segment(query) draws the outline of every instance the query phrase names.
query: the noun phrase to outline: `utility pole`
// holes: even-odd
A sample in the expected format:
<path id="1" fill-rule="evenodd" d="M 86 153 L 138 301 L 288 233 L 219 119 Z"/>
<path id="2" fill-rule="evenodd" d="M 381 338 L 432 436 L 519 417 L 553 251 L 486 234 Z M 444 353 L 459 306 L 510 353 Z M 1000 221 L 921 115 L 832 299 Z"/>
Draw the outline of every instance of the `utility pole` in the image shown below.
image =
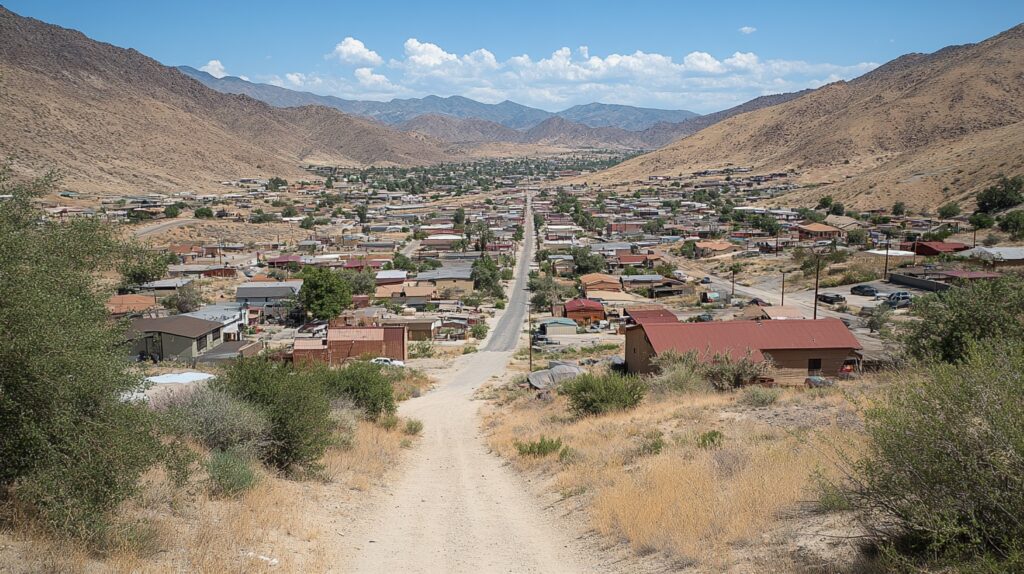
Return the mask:
<path id="1" fill-rule="evenodd" d="M 731 287 L 731 298 L 735 296 L 735 278 L 736 272 L 735 267 L 733 270 L 732 268 Z"/>
<path id="2" fill-rule="evenodd" d="M 815 277 L 814 298 L 813 319 L 817 320 L 818 298 L 819 283 L 820 267 L 820 255 L 815 252 L 815 258 L 816 272 Z"/>
<path id="3" fill-rule="evenodd" d="M 528 310 L 529 334 L 529 339 L 528 343 L 529 347 L 529 363 L 528 372 L 532 373 L 533 359 L 533 333 L 532 310 L 532 305 L 528 300 L 527 305 Z"/>
<path id="4" fill-rule="evenodd" d="M 888 278 L 889 251 L 891 240 L 891 236 L 887 236 L 886 245 L 885 259 L 883 275 L 883 280 L 887 280 Z"/>
<path id="5" fill-rule="evenodd" d="M 785 272 L 782 272 L 782 276 L 781 297 L 781 301 L 780 306 L 784 306 L 785 298 Z"/>

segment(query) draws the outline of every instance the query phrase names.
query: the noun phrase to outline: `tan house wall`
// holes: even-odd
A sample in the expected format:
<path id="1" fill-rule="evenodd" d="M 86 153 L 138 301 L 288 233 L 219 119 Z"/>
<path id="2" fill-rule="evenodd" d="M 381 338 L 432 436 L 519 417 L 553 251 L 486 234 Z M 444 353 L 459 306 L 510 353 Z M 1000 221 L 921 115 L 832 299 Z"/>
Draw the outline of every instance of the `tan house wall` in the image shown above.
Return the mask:
<path id="1" fill-rule="evenodd" d="M 850 349 L 802 349 L 800 350 L 763 350 L 762 353 L 771 357 L 780 374 L 785 373 L 791 376 L 798 376 L 802 373 L 803 378 L 809 374 L 808 363 L 810 359 L 821 359 L 821 370 L 819 374 L 828 377 L 833 377 L 838 375 L 841 368 L 845 361 L 853 355 Z"/>

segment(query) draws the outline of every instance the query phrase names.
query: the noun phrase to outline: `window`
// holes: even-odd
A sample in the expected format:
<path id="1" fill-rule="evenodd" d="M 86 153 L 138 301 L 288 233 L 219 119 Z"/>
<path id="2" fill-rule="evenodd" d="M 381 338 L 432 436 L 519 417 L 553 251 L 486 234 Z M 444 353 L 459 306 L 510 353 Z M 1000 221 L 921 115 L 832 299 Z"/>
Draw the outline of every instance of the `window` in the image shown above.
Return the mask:
<path id="1" fill-rule="evenodd" d="M 216 342 L 220 340 L 221 338 L 221 330 L 222 329 L 218 328 L 212 332 L 212 340 Z"/>
<path id="2" fill-rule="evenodd" d="M 822 360 L 819 358 L 813 358 L 808 360 L 808 372 L 812 373 L 820 371 L 822 367 Z"/>
<path id="3" fill-rule="evenodd" d="M 204 335 L 196 339 L 197 347 L 197 351 L 203 351 L 207 346 L 207 337 L 208 336 Z"/>

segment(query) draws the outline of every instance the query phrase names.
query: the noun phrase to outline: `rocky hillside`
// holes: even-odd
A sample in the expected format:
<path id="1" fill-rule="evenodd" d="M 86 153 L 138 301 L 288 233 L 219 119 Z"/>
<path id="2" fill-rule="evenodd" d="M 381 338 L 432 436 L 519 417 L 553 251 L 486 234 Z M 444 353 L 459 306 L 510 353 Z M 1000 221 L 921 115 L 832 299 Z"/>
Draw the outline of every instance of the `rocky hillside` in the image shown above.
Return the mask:
<path id="1" fill-rule="evenodd" d="M 861 207 L 890 205 L 896 198 L 925 207 L 952 200 L 968 201 L 970 195 L 990 182 L 999 173 L 1015 174 L 1024 171 L 1024 41 L 1024 24 L 980 43 L 949 47 L 932 54 L 906 55 L 852 81 L 834 83 L 782 104 L 735 116 L 656 151 L 626 162 L 590 179 L 608 182 L 632 180 L 654 174 L 674 174 L 731 163 L 772 170 L 795 169 L 804 182 L 826 183 L 825 187 L 784 199 L 811 202 L 827 192 L 851 205 Z"/>
<path id="2" fill-rule="evenodd" d="M 12 157 L 16 172 L 30 174 L 57 167 L 65 174 L 65 187 L 92 192 L 167 192 L 191 189 L 218 189 L 217 182 L 247 176 L 300 176 L 303 162 L 328 162 L 344 165 L 433 163 L 452 159 L 443 144 L 323 107 L 277 109 L 247 96 L 222 94 L 133 50 L 93 41 L 80 33 L 19 16 L 0 7 L 0 109 L 4 109 L 4 121 L 0 123 L 0 156 Z"/>

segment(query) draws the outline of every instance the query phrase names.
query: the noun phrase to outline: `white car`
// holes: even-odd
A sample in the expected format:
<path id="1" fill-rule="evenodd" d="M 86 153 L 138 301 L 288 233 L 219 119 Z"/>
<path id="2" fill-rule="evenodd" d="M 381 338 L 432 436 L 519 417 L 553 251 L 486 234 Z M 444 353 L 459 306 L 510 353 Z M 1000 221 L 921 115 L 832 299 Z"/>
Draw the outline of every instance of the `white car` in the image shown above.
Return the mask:
<path id="1" fill-rule="evenodd" d="M 405 368 L 405 363 L 402 361 L 389 358 L 385 357 L 377 357 L 370 361 L 372 364 L 395 367 L 401 368 Z"/>

